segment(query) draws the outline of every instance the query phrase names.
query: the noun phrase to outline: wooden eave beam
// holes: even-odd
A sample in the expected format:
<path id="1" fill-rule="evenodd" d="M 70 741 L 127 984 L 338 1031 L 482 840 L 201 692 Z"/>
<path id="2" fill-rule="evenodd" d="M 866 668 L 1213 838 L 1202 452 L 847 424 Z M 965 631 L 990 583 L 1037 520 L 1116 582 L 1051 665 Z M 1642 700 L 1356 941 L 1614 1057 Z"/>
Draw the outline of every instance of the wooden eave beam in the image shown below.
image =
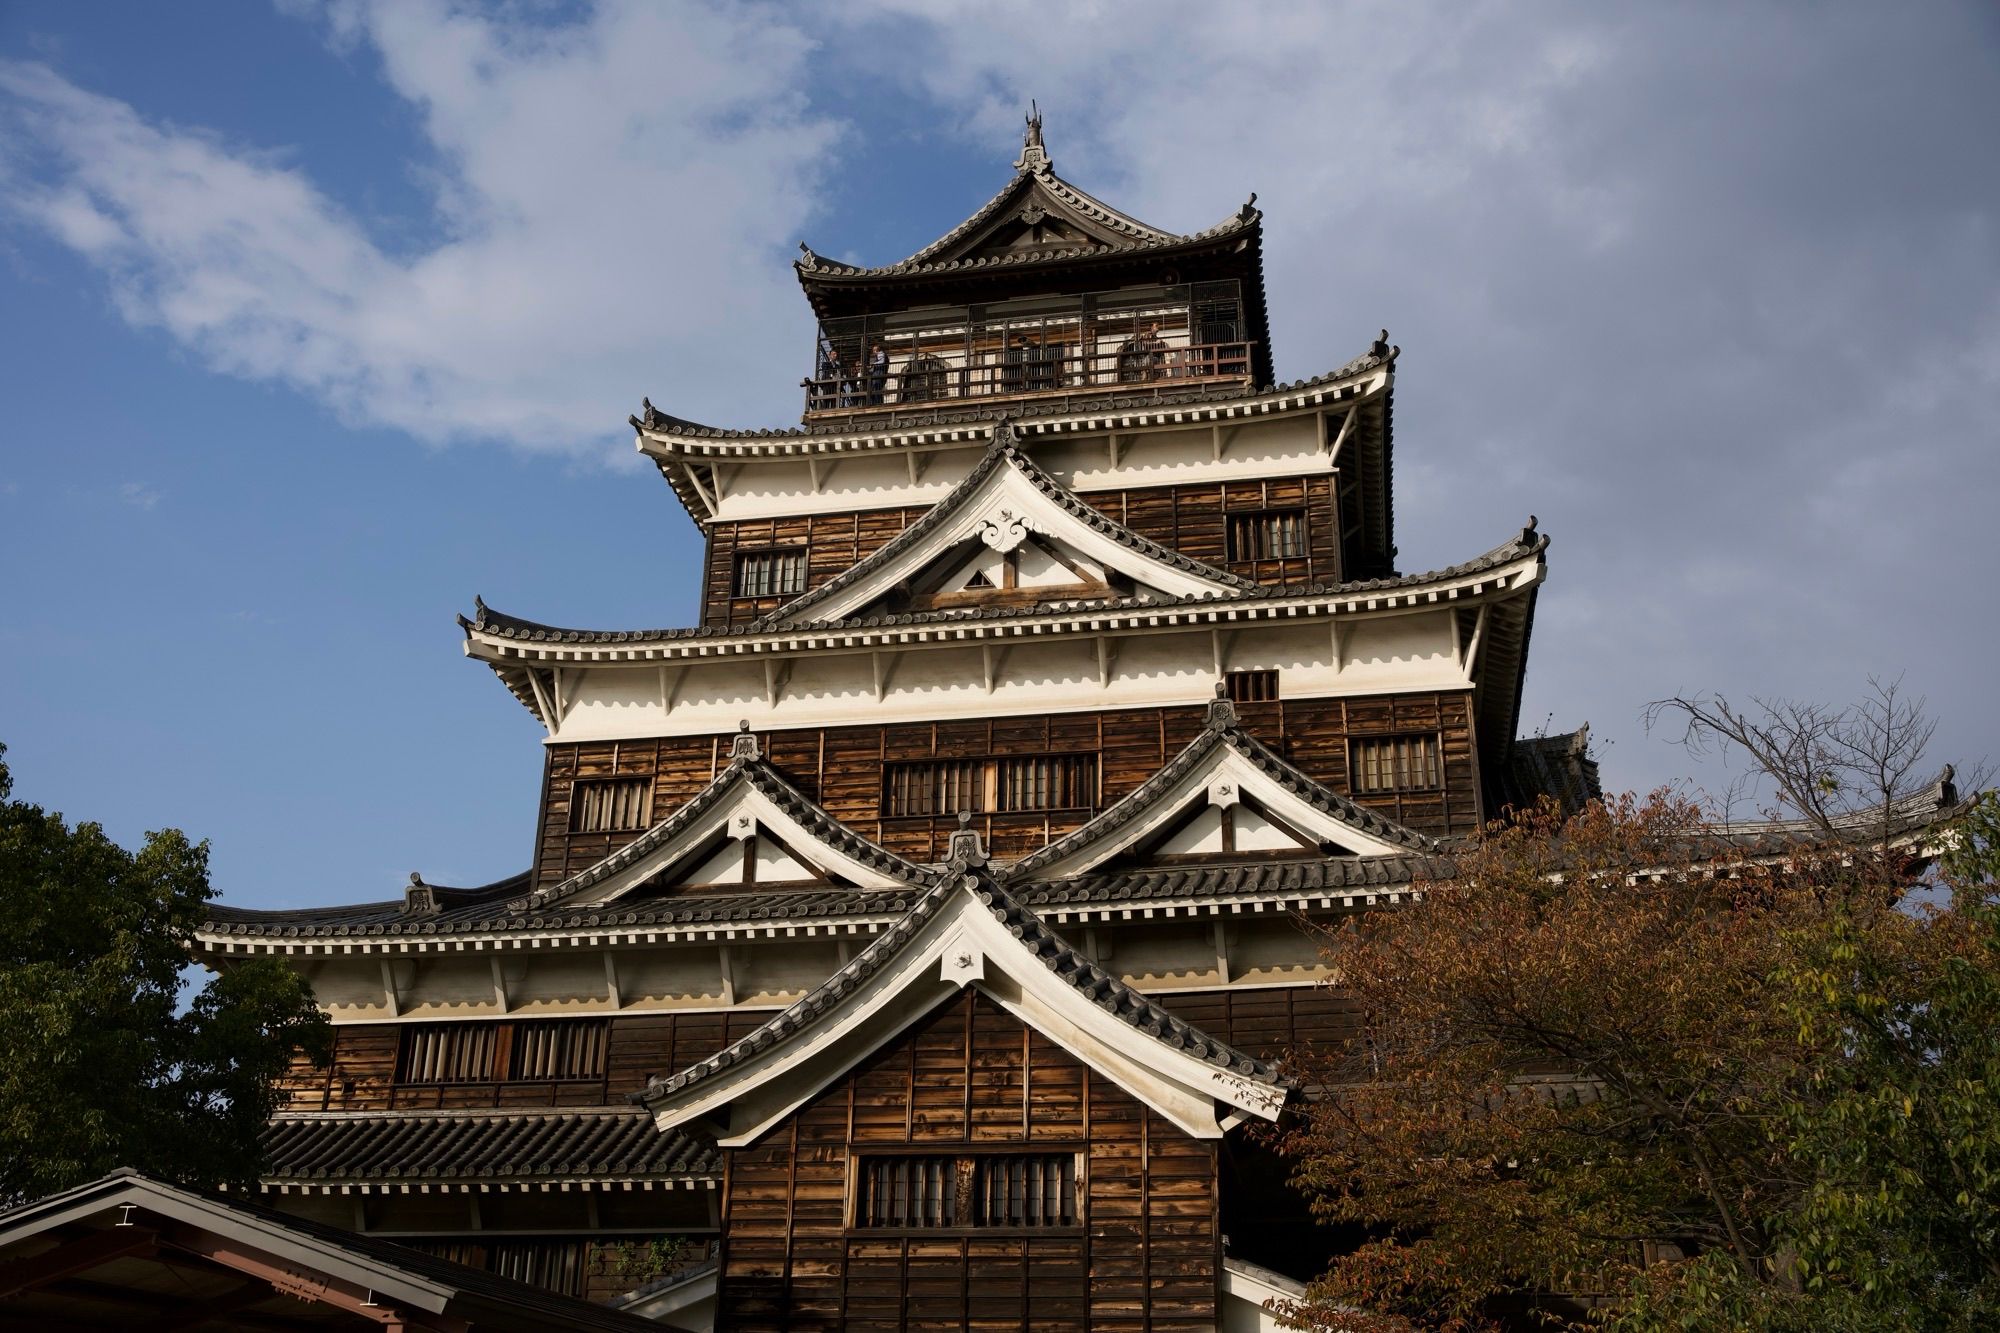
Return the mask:
<path id="1" fill-rule="evenodd" d="M 7 1301 L 22 1294 L 88 1271 L 118 1259 L 138 1255 L 150 1255 L 158 1245 L 158 1233 L 150 1227 L 121 1225 L 96 1231 L 60 1244 L 53 1249 L 0 1265 L 0 1301 Z"/>

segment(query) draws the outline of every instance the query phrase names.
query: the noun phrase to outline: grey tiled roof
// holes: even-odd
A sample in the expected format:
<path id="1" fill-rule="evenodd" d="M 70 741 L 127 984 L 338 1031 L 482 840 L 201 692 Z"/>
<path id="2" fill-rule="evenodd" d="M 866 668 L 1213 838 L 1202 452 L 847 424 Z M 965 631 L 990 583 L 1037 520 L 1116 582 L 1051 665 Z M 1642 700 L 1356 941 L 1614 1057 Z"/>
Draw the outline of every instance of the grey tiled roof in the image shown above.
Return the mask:
<path id="1" fill-rule="evenodd" d="M 1363 353 L 1337 369 L 1317 376 L 1258 387 L 1190 388 L 1184 391 L 1160 391 L 1145 395 L 1131 394 L 1127 385 L 1107 397 L 1091 397 L 1087 407 L 1072 401 L 1020 401 L 998 397 L 991 400 L 946 400 L 953 403 L 972 403 L 966 406 L 928 405 L 918 412 L 919 421 L 898 414 L 893 425 L 873 425 L 859 430 L 852 421 L 820 422 L 794 427 L 764 428 L 731 428 L 710 426 L 660 411 L 647 400 L 643 414 L 628 418 L 634 428 L 718 441 L 803 440 L 819 437 L 837 437 L 925 427 L 993 423 L 1004 417 L 1029 423 L 1041 417 L 1096 416 L 1170 410 L 1191 405 L 1210 405 L 1308 391 L 1378 368 L 1395 360 L 1395 350 Z"/>
<path id="2" fill-rule="evenodd" d="M 1151 226 L 1116 210 L 1042 166 L 1019 171 L 986 204 L 943 236 L 899 263 L 869 268 L 828 259 L 801 245 L 804 257 L 795 264 L 803 284 L 826 279 L 878 279 L 1069 261 L 1079 258 L 1151 251 L 1214 240 L 1248 231 L 1262 219 L 1251 203 L 1220 223 L 1197 234 L 1174 234 Z M 1105 230 L 1124 239 L 1113 244 L 1097 240 L 1067 248 L 976 257 L 946 258 L 951 250 L 1007 211 L 1022 196 L 1030 196 L 1054 206 L 1047 211 L 1066 214 L 1088 227 Z"/>
<path id="3" fill-rule="evenodd" d="M 344 1183 L 459 1180 L 497 1183 L 568 1180 L 704 1179 L 721 1175 L 721 1157 L 714 1145 L 685 1130 L 659 1133 L 650 1116 L 621 1107 L 600 1110 L 534 1111 L 379 1112 L 281 1116 L 270 1122 L 260 1138 L 269 1163 L 260 1178 L 267 1184 L 333 1181 Z"/>
<path id="4" fill-rule="evenodd" d="M 1141 536 L 1084 502 L 1042 470 L 1017 446 L 1010 424 L 1004 419 L 995 426 L 988 449 L 968 476 L 946 497 L 898 535 L 829 581 L 781 606 L 752 624 L 751 630 L 783 628 L 802 624 L 804 613 L 925 542 L 938 529 L 951 521 L 995 470 L 1010 465 L 1039 491 L 1084 525 L 1148 559 L 1245 593 L 1258 589 L 1256 582 L 1195 560 Z"/>
<path id="5" fill-rule="evenodd" d="M 1007 873 L 1009 882 L 1032 879 L 1045 869 L 1143 815 L 1220 746 L 1235 751 L 1294 795 L 1335 818 L 1374 837 L 1425 855 L 1438 851 L 1441 843 L 1328 789 L 1292 765 L 1238 726 L 1234 707 L 1220 697 L 1210 704 L 1206 726 L 1192 742 L 1144 783 L 1083 826 L 1014 863 Z"/>
<path id="6" fill-rule="evenodd" d="M 1175 1017 L 1071 947 L 981 868 L 960 866 L 924 896 L 891 928 L 814 990 L 724 1051 L 676 1073 L 654 1078 L 633 1100 L 648 1104 L 752 1058 L 808 1028 L 898 956 L 957 891 L 971 891 L 1031 954 L 1086 998 L 1137 1031 L 1223 1069 L 1276 1086 L 1286 1083 L 1276 1067 L 1225 1044 Z"/>
<path id="7" fill-rule="evenodd" d="M 1434 856 L 1326 857 L 1206 862 L 1088 874 L 1068 879 L 1037 881 L 1011 886 L 1021 903 L 1042 911 L 1084 907 L 1181 904 L 1218 899 L 1266 899 L 1280 901 L 1297 897 L 1340 896 L 1393 891 L 1418 881 L 1450 878 L 1454 866 L 1443 854 Z"/>

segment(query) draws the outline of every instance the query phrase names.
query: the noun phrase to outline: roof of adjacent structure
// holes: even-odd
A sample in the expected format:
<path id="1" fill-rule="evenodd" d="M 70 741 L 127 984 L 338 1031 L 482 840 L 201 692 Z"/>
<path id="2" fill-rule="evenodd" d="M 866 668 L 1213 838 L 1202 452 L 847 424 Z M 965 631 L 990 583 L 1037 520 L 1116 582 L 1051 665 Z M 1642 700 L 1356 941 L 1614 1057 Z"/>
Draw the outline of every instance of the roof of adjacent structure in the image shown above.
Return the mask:
<path id="1" fill-rule="evenodd" d="M 1084 998 L 1138 1032 L 1223 1070 L 1277 1087 L 1286 1083 L 1276 1066 L 1246 1054 L 1174 1016 L 1072 947 L 982 869 L 961 863 L 934 888 L 917 901 L 897 923 L 807 995 L 728 1048 L 683 1070 L 654 1078 L 633 1100 L 647 1103 L 696 1084 L 803 1032 L 897 957 L 955 892 L 970 891 L 1030 955 Z"/>
<path id="2" fill-rule="evenodd" d="M 260 1290 L 274 1268 L 297 1275 L 298 1292 L 272 1286 L 266 1299 L 352 1300 L 364 1293 L 384 1318 L 419 1313 L 482 1330 L 594 1329 L 637 1333 L 662 1327 L 654 1322 L 373 1237 L 285 1213 L 248 1200 L 174 1186 L 127 1168 L 87 1184 L 0 1213 L 0 1249 L 71 1236 L 80 1225 L 104 1234 L 129 1225 L 135 1239 L 178 1250 L 227 1268 L 233 1255 L 250 1261 L 238 1271 Z M 60 1328 L 117 1315 L 129 1319 L 135 1297 L 161 1303 L 163 1286 L 122 1273 L 113 1259 L 88 1291 L 67 1288 L 47 1293 L 19 1293 L 8 1304 L 25 1324 L 43 1318 Z M 177 1265 L 173 1286 L 192 1300 L 153 1306 L 161 1318 L 201 1313 L 200 1269 Z M 150 1262 L 137 1245 L 130 1262 Z M 258 1311 L 242 1307 L 241 1319 L 258 1319 Z M 34 1254 L 9 1259 L 33 1265 Z M 185 1326 L 210 1322 L 195 1316 Z"/>
<path id="3" fill-rule="evenodd" d="M 1526 809 L 1544 796 L 1553 799 L 1565 813 L 1573 813 L 1603 795 L 1598 766 L 1589 749 L 1589 727 L 1587 723 L 1572 732 L 1515 739 L 1503 779 L 1506 803 Z"/>
<path id="4" fill-rule="evenodd" d="M 1418 854 L 1433 855 L 1443 848 L 1439 840 L 1417 832 L 1326 787 L 1299 770 L 1240 727 L 1234 706 L 1220 697 L 1210 704 L 1204 730 L 1171 760 L 1128 795 L 1079 828 L 1015 862 L 1006 872 L 1008 882 L 1032 880 L 1041 871 L 1147 813 L 1219 747 L 1232 750 L 1284 788 L 1316 809 L 1371 836 Z"/>
<path id="5" fill-rule="evenodd" d="M 661 1134 L 645 1114 L 616 1107 L 604 1110 L 539 1110 L 331 1113 L 277 1116 L 265 1129 L 261 1141 L 269 1162 L 261 1177 L 265 1184 L 449 1182 L 474 1181 L 490 1185 L 619 1181 L 690 1181 L 719 1177 L 722 1159 L 714 1145 L 683 1129 Z"/>

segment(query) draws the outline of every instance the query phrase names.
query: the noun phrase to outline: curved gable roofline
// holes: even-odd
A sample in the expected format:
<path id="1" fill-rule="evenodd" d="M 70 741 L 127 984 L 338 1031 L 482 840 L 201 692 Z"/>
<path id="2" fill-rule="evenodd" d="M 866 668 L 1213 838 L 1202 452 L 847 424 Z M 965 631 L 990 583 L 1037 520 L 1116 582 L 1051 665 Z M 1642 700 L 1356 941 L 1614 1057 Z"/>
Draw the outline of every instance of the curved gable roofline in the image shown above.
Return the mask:
<path id="1" fill-rule="evenodd" d="M 532 894 L 518 904 L 523 912 L 569 901 L 605 882 L 641 867 L 647 858 L 694 829 L 745 788 L 755 791 L 801 827 L 806 835 L 847 859 L 884 876 L 910 885 L 928 886 L 936 882 L 938 872 L 905 859 L 852 832 L 788 782 L 766 762 L 746 724 L 732 742 L 730 762 L 700 793 L 631 843 L 555 885 Z"/>
<path id="2" fill-rule="evenodd" d="M 1001 469 L 1010 469 L 1074 520 L 1148 562 L 1213 587 L 1214 595 L 1256 591 L 1257 583 L 1176 552 L 1132 531 L 1085 503 L 1041 468 L 1019 447 L 1010 421 L 1003 417 L 994 427 L 988 449 L 966 478 L 918 521 L 842 573 L 751 623 L 751 632 L 807 624 L 807 614 L 918 553 L 967 508 Z"/>
<path id="3" fill-rule="evenodd" d="M 723 1145 L 747 1143 L 830 1085 L 858 1062 L 966 986 L 979 986 L 989 966 L 1019 984 L 984 993 L 1197 1137 L 1219 1137 L 1229 1121 L 1213 1111 L 1217 1102 L 1273 1120 L 1292 1086 L 1275 1066 L 1246 1054 L 1172 1015 L 1071 947 L 986 872 L 975 836 L 961 832 L 942 878 L 903 918 L 817 988 L 724 1051 L 674 1074 L 655 1077 L 631 1099 L 650 1108 L 663 1131 L 718 1111 L 730 1111 Z"/>
<path id="4" fill-rule="evenodd" d="M 1426 857 L 1441 854 L 1443 844 L 1327 788 L 1285 760 L 1240 727 L 1233 704 L 1221 695 L 1223 687 L 1218 683 L 1216 699 L 1210 703 L 1204 730 L 1170 761 L 1128 795 L 1080 828 L 1013 863 L 1003 876 L 1010 884 L 1061 877 L 1062 871 L 1052 869 L 1086 854 L 1093 845 L 1109 840 L 1134 823 L 1161 811 L 1159 807 L 1189 776 L 1204 767 L 1220 749 L 1234 753 L 1293 797 L 1369 840 L 1395 849 L 1392 853 Z M 1086 864 L 1070 873 L 1087 873 L 1096 867 Z"/>
<path id="5" fill-rule="evenodd" d="M 1213 238 L 1254 224 L 1262 216 L 1254 210 L 1255 197 L 1219 225 L 1192 235 L 1169 232 L 1145 222 L 1101 200 L 1056 174 L 1041 137 L 1039 118 L 1031 118 L 1016 171 L 993 197 L 957 226 L 897 264 L 869 268 L 826 259 L 801 242 L 801 258 L 794 264 L 802 284 L 810 288 L 815 279 L 892 276 L 990 264 L 1056 261 L 1114 250 L 1140 250 Z M 1008 216 L 1037 213 L 1060 216 L 1089 239 L 1082 244 L 1039 252 L 973 258 L 971 253 Z"/>

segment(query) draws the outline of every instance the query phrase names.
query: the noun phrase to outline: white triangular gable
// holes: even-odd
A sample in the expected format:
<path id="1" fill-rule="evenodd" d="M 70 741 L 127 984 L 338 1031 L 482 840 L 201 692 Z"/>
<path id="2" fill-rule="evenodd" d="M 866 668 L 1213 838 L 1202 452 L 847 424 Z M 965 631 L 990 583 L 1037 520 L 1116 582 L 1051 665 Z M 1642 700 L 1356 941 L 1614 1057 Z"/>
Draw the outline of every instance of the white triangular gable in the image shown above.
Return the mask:
<path id="1" fill-rule="evenodd" d="M 1412 834 L 1401 838 L 1343 816 L 1339 799 L 1321 790 L 1319 800 L 1301 793 L 1302 774 L 1287 784 L 1258 763 L 1228 734 L 1210 730 L 1195 745 L 1205 747 L 1165 789 L 1141 788 L 1050 848 L 1051 855 L 1026 858 L 1018 870 L 1036 879 L 1053 880 L 1089 873 L 1122 854 L 1142 850 L 1165 856 L 1222 852 L 1221 825 L 1225 809 L 1233 825 L 1234 851 L 1241 853 L 1301 850 L 1295 832 L 1340 854 L 1363 856 L 1408 855 L 1425 849 L 1412 845 Z"/>
<path id="2" fill-rule="evenodd" d="M 1009 451 L 965 484 L 973 489 L 940 502 L 950 515 L 901 548 L 884 548 L 885 559 L 864 563 L 852 581 L 800 610 L 813 621 L 838 621 L 861 613 L 902 585 L 919 586 L 929 578 L 941 583 L 962 573 L 967 581 L 980 565 L 979 547 L 997 557 L 1027 545 L 1037 578 L 1053 583 L 1074 581 L 1076 575 L 1046 559 L 1053 550 L 1078 568 L 1122 576 L 1133 584 L 1133 595 L 1176 598 L 1241 592 L 1241 585 L 1219 571 L 1204 571 L 1189 560 L 1173 563 L 1143 548 L 1127 544 L 1078 515 L 1024 472 L 1016 455 Z M 772 618 L 780 623 L 791 619 L 783 607 Z"/>
<path id="3" fill-rule="evenodd" d="M 656 879 L 687 886 L 740 886 L 747 883 L 837 880 L 864 888 L 907 888 L 910 882 L 862 861 L 793 816 L 743 776 L 709 807 L 667 836 L 642 835 L 641 843 L 652 840 L 636 857 L 627 848 L 607 860 L 623 857 L 625 862 L 575 894 L 560 895 L 566 904 L 589 905 L 613 901 Z M 743 870 L 745 843 L 755 839 L 750 848 L 753 872 L 747 879 Z M 658 827 L 674 824 L 675 815 Z"/>
<path id="4" fill-rule="evenodd" d="M 942 899 L 908 938 L 885 938 L 872 947 L 891 951 L 875 968 L 833 1000 L 811 995 L 766 1028 L 785 1032 L 758 1048 L 753 1035 L 740 1057 L 687 1084 L 644 1096 L 662 1132 L 711 1115 L 723 1119 L 718 1144 L 733 1148 L 753 1141 L 966 986 L 975 987 L 1019 1019 L 1193 1137 L 1214 1139 L 1247 1115 L 1275 1120 L 1287 1093 L 1276 1083 L 1204 1060 L 1127 1023 L 1080 991 L 1027 946 L 978 895 L 976 879 L 962 877 L 933 891 Z"/>

